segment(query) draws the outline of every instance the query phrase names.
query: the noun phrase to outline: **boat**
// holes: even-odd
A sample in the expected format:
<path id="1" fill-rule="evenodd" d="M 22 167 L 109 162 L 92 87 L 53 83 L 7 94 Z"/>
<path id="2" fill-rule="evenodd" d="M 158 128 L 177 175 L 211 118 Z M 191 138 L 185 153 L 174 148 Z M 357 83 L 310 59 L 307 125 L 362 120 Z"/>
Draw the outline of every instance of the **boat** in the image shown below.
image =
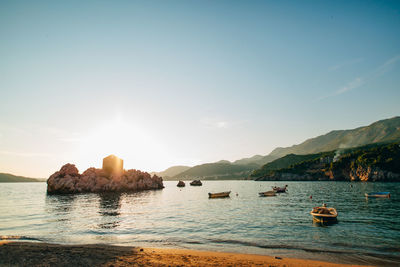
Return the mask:
<path id="1" fill-rule="evenodd" d="M 191 184 L 189 185 L 194 186 L 202 186 L 202 182 L 199 180 L 195 180 L 189 183 Z"/>
<path id="2" fill-rule="evenodd" d="M 313 220 L 316 222 L 321 223 L 332 223 L 337 222 L 337 212 L 335 208 L 330 208 L 326 207 L 326 203 L 325 205 L 324 203 L 322 207 L 314 207 L 312 211 L 309 213 L 313 216 Z"/>
<path id="3" fill-rule="evenodd" d="M 264 192 L 260 192 L 259 195 L 261 197 L 267 197 L 276 196 L 276 192 L 274 191 L 268 191 Z"/>
<path id="4" fill-rule="evenodd" d="M 208 193 L 210 199 L 211 198 L 225 198 L 229 197 L 229 196 L 231 192 L 232 191 L 228 191 L 226 192 L 212 193 Z"/>
<path id="5" fill-rule="evenodd" d="M 369 193 L 365 193 L 365 196 L 368 198 L 390 198 L 390 192 L 373 192 Z"/>
<path id="6" fill-rule="evenodd" d="M 286 193 L 288 185 L 283 186 L 285 187 L 278 187 L 274 186 L 272 187 L 274 192 L 277 193 Z"/>
<path id="7" fill-rule="evenodd" d="M 184 182 L 180 180 L 177 185 L 177 187 L 185 187 L 185 183 Z"/>

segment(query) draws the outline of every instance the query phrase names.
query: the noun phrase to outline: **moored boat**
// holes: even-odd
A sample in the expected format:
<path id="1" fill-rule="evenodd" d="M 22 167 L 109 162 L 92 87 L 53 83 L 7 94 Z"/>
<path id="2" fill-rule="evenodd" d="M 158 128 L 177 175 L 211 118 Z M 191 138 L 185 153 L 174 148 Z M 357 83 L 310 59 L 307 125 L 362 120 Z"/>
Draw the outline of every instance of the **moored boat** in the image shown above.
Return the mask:
<path id="1" fill-rule="evenodd" d="M 177 185 L 177 187 L 185 187 L 185 183 L 184 182 L 180 180 Z"/>
<path id="2" fill-rule="evenodd" d="M 210 199 L 211 198 L 224 198 L 229 197 L 231 191 L 226 191 L 228 192 L 211 193 L 208 193 Z"/>
<path id="3" fill-rule="evenodd" d="M 191 184 L 189 185 L 194 186 L 202 186 L 202 182 L 199 180 L 195 180 L 189 183 Z"/>
<path id="4" fill-rule="evenodd" d="M 390 198 L 390 192 L 373 192 L 369 193 L 365 193 L 365 196 L 368 198 Z"/>
<path id="5" fill-rule="evenodd" d="M 286 193 L 288 185 L 283 186 L 285 187 L 278 187 L 274 186 L 272 187 L 274 192 L 279 193 Z"/>
<path id="6" fill-rule="evenodd" d="M 322 207 L 314 207 L 312 211 L 309 213 L 313 216 L 313 220 L 320 223 L 332 223 L 337 221 L 337 212 L 335 208 L 327 208 L 325 203 Z"/>
<path id="7" fill-rule="evenodd" d="M 267 197 L 276 196 L 276 195 L 275 191 L 268 191 L 264 192 L 260 192 L 259 195 L 261 197 Z"/>

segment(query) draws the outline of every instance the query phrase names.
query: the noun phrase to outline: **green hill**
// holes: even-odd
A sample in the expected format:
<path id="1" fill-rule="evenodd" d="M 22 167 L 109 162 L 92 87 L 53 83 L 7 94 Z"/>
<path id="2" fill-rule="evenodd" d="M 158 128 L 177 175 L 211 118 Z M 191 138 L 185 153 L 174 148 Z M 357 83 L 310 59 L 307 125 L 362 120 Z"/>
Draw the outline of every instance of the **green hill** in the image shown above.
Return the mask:
<path id="1" fill-rule="evenodd" d="M 221 160 L 214 163 L 210 163 L 199 165 L 193 167 L 181 166 L 173 166 L 162 172 L 155 172 L 154 174 L 161 176 L 165 180 L 170 180 L 189 179 L 200 178 L 204 180 L 209 179 L 215 180 L 226 179 L 243 179 L 248 177 L 253 170 L 258 168 L 264 164 L 276 158 L 272 156 L 263 156 L 257 155 L 250 158 L 246 158 L 232 162 L 225 160 Z"/>
<path id="2" fill-rule="evenodd" d="M 194 178 L 211 179 L 240 179 L 247 178 L 246 175 L 252 174 L 252 177 L 259 177 L 260 174 L 272 169 L 282 168 L 290 164 L 294 164 L 310 159 L 307 157 L 319 157 L 313 156 L 300 157 L 299 155 L 304 155 L 315 154 L 372 144 L 377 143 L 387 143 L 395 141 L 400 141 L 400 117 L 394 117 L 394 118 L 382 120 L 371 124 L 371 125 L 350 130 L 340 130 L 332 131 L 324 135 L 309 139 L 300 144 L 285 148 L 277 148 L 268 155 L 264 156 L 260 155 L 256 155 L 252 157 L 240 159 L 234 162 L 222 161 L 198 165 L 166 178 L 169 179 L 190 179 Z M 271 162 L 271 166 L 267 164 Z"/>
<path id="3" fill-rule="evenodd" d="M 278 158 L 277 156 L 269 155 L 263 156 L 259 155 L 255 155 L 255 156 L 249 158 L 245 158 L 238 160 L 234 161 L 233 164 L 245 165 L 250 164 L 254 164 L 259 165 L 261 166 L 274 160 Z"/>
<path id="4" fill-rule="evenodd" d="M 312 160 L 320 159 L 322 157 L 332 157 L 333 159 L 334 153 L 335 152 L 325 152 L 323 153 L 300 155 L 290 154 L 283 157 L 275 160 L 262 166 L 262 167 L 253 171 L 250 176 L 253 177 L 260 177 L 271 172 L 271 171 L 275 171 L 280 169 L 289 168 L 290 166 L 298 164 L 302 162 L 306 162 Z"/>
<path id="5" fill-rule="evenodd" d="M 4 173 L 0 173 L 0 182 L 43 182 L 44 180 L 34 178 L 30 178 L 21 176 L 17 176 L 10 174 Z"/>
<path id="6" fill-rule="evenodd" d="M 252 175 L 257 180 L 348 180 L 355 181 L 359 180 L 364 181 L 400 181 L 400 144 L 397 142 L 386 144 L 372 144 L 360 147 L 343 150 L 339 153 L 336 151 L 314 154 L 304 155 L 289 155 L 265 165 L 261 168 L 253 172 Z"/>
<path id="7" fill-rule="evenodd" d="M 223 161 L 224 162 L 213 163 L 209 163 L 195 166 L 173 177 L 173 178 L 178 179 L 191 179 L 198 178 L 204 180 L 209 180 L 232 179 L 243 179 L 249 176 L 250 172 L 259 167 L 259 165 L 255 164 L 241 165 L 237 164 L 233 164 L 229 162 Z"/>
<path id="8" fill-rule="evenodd" d="M 172 177 L 187 170 L 191 168 L 192 167 L 186 166 L 173 166 L 161 172 L 155 172 L 151 174 L 156 174 L 156 175 L 161 177 L 165 180 L 170 180 L 171 178 Z"/>
<path id="9" fill-rule="evenodd" d="M 268 155 L 272 156 L 281 157 L 290 154 L 310 154 L 335 150 L 341 148 L 347 148 L 363 146 L 363 145 L 375 143 L 390 142 L 400 140 L 400 117 L 394 117 L 394 118 L 378 121 L 368 126 L 358 128 L 350 130 L 342 130 L 332 131 L 324 135 L 309 139 L 300 144 L 285 148 L 277 148 Z"/>

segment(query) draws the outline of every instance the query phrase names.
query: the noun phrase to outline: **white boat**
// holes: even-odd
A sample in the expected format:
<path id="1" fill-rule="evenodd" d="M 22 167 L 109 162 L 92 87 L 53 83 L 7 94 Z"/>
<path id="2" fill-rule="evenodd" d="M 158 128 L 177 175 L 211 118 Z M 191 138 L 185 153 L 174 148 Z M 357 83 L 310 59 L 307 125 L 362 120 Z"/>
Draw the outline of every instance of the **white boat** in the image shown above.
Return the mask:
<path id="1" fill-rule="evenodd" d="M 336 222 L 338 214 L 335 208 L 329 207 L 331 208 L 326 207 L 325 203 L 322 207 L 314 207 L 312 211 L 309 213 L 313 216 L 313 220 L 317 222 L 322 223 Z"/>

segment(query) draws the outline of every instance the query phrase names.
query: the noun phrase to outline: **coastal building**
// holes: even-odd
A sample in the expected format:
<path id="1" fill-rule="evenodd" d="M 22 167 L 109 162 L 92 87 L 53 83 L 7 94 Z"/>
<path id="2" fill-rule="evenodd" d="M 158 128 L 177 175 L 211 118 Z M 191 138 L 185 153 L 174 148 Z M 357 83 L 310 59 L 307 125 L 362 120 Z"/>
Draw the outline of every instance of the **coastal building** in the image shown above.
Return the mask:
<path id="1" fill-rule="evenodd" d="M 331 157 L 327 156 L 325 157 L 321 157 L 320 159 L 320 163 L 330 164 L 333 160 Z"/>
<path id="2" fill-rule="evenodd" d="M 109 155 L 103 159 L 103 164 L 102 169 L 107 173 L 110 175 L 112 174 L 114 175 L 118 175 L 122 174 L 123 170 L 123 160 L 114 155 Z"/>

